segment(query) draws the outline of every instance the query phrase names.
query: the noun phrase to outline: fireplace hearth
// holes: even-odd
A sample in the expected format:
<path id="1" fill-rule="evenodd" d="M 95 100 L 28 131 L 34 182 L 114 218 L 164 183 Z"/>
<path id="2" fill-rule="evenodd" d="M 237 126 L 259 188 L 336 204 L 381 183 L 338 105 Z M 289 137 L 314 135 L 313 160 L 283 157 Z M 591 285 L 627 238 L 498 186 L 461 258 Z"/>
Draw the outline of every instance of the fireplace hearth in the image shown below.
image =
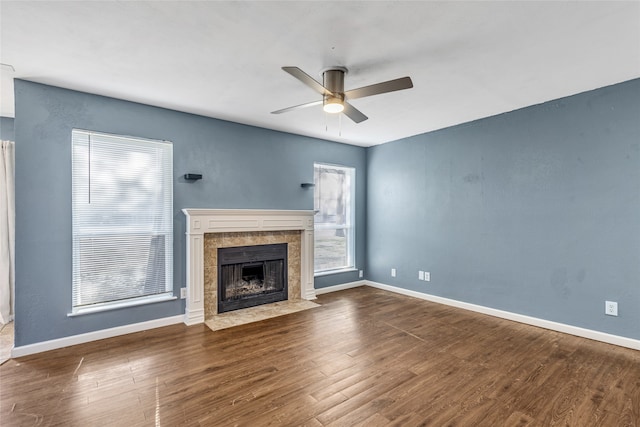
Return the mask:
<path id="1" fill-rule="evenodd" d="M 230 311 L 274 302 L 287 300 L 287 243 L 279 244 L 256 245 L 237 247 L 218 248 L 218 314 Z"/>

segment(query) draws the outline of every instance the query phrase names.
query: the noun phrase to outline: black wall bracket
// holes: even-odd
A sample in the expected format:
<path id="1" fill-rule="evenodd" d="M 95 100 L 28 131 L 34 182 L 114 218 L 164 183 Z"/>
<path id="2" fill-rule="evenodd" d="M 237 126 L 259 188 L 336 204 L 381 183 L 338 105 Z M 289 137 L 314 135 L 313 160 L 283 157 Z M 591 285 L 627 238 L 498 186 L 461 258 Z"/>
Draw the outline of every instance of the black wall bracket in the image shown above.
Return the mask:
<path id="1" fill-rule="evenodd" d="M 196 181 L 202 179 L 202 174 L 201 174 L 188 173 L 184 175 L 184 179 L 188 181 Z"/>

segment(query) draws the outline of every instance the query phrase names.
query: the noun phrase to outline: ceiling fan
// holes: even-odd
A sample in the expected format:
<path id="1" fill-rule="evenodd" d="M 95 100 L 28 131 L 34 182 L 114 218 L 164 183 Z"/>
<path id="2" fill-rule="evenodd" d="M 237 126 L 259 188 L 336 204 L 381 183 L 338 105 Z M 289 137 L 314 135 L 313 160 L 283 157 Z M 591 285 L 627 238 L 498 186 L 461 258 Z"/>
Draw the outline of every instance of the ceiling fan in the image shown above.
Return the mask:
<path id="1" fill-rule="evenodd" d="M 359 98 L 412 88 L 413 84 L 410 77 L 404 77 L 350 90 L 344 92 L 344 76 L 348 72 L 347 68 L 338 66 L 330 67 L 322 71 L 323 80 L 322 84 L 317 81 L 297 67 L 286 66 L 281 68 L 323 96 L 324 99 L 274 111 L 271 114 L 278 114 L 322 104 L 325 112 L 332 113 L 343 113 L 353 121 L 359 123 L 369 118 L 346 101 Z"/>

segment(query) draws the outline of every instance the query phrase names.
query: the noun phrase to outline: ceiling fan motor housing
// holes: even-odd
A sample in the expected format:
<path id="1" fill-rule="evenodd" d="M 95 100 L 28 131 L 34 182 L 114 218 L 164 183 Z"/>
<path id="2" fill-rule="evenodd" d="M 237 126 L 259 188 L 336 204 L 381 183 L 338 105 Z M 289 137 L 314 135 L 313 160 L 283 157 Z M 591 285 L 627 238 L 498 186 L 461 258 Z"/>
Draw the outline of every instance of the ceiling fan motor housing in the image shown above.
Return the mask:
<path id="1" fill-rule="evenodd" d="M 323 86 L 330 91 L 335 93 L 338 92 L 344 92 L 344 77 L 348 70 L 344 67 L 340 67 L 334 66 L 322 70 L 323 82 Z"/>
<path id="2" fill-rule="evenodd" d="M 326 106 L 328 104 L 336 104 L 342 106 L 344 99 L 344 77 L 347 71 L 347 69 L 343 67 L 333 67 L 323 70 L 322 74 L 323 78 L 323 86 L 328 90 L 333 93 L 333 96 L 329 94 L 325 94 L 323 97 L 324 102 L 322 103 Z M 342 111 L 341 107 L 338 111 Z"/>

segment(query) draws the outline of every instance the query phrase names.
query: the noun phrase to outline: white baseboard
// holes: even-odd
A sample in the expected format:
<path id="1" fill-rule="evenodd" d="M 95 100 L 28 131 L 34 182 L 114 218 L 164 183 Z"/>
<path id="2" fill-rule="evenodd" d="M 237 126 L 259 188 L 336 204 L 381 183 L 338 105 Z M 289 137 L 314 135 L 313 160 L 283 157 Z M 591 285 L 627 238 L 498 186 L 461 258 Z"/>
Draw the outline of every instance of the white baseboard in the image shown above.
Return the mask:
<path id="1" fill-rule="evenodd" d="M 505 319 L 577 336 L 633 349 L 640 350 L 640 340 L 633 339 L 532 317 L 428 294 L 370 281 L 364 280 L 316 289 L 316 294 L 319 295 L 364 286 L 368 286 L 429 301 L 464 309 Z M 185 319 L 184 314 L 170 317 L 87 333 L 13 348 L 10 356 L 15 358 L 74 345 L 175 324 L 183 323 Z"/>
<path id="2" fill-rule="evenodd" d="M 363 280 L 352 282 L 321 288 L 316 288 L 315 291 L 316 295 L 324 294 L 339 291 L 353 288 L 363 286 L 367 284 L 367 282 Z"/>
<path id="3" fill-rule="evenodd" d="M 326 293 L 355 287 L 364 285 L 429 301 L 451 306 L 517 322 L 573 335 L 637 350 L 640 350 L 640 340 L 633 339 L 565 324 L 519 314 L 464 302 L 419 292 L 375 282 L 365 281 L 356 282 L 319 289 Z"/>
<path id="4" fill-rule="evenodd" d="M 184 315 L 179 315 L 112 328 L 71 336 L 12 348 L 11 357 L 15 358 L 74 345 L 127 334 L 185 322 L 184 321 Z"/>

